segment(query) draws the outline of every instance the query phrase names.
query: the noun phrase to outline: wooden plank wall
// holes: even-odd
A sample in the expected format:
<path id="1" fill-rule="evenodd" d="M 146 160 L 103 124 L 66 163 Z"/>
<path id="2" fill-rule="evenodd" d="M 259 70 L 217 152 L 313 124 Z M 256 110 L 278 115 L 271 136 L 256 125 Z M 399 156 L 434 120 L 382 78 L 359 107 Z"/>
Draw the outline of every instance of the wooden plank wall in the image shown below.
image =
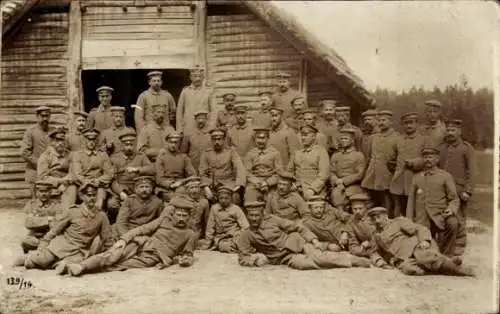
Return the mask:
<path id="1" fill-rule="evenodd" d="M 26 22 L 10 42 L 5 44 L 2 50 L 2 82 L 0 100 L 0 199 L 20 199 L 29 197 L 28 187 L 24 182 L 24 163 L 20 157 L 19 144 L 26 129 L 36 121 L 34 109 L 41 105 L 46 105 L 52 108 L 54 112 L 52 120 L 57 124 L 66 123 L 66 113 L 68 109 L 67 94 L 68 32 L 68 13 L 49 13 L 47 14 L 36 14 L 32 16 L 30 21 Z"/>
<path id="2" fill-rule="evenodd" d="M 221 16 L 207 16 L 207 34 L 208 82 L 215 88 L 214 99 L 215 103 L 222 104 L 221 96 L 227 92 L 234 92 L 237 96 L 237 103 L 248 103 L 254 111 L 259 108 L 258 99 L 258 91 L 263 90 L 272 90 L 276 84 L 276 74 L 281 71 L 291 72 L 292 78 L 292 87 L 298 88 L 300 77 L 301 55 L 296 50 L 254 15 L 221 15 Z M 223 106 L 218 106 L 216 110 L 221 110 Z"/>
<path id="3" fill-rule="evenodd" d="M 82 69 L 101 69 L 188 68 L 194 65 L 194 60 L 196 51 L 193 8 L 187 5 L 183 6 L 164 6 L 159 13 L 157 8 L 152 6 L 142 7 L 127 7 L 127 11 L 123 11 L 122 7 L 88 7 L 82 15 Z M 82 3 L 88 3 L 88 0 Z"/>

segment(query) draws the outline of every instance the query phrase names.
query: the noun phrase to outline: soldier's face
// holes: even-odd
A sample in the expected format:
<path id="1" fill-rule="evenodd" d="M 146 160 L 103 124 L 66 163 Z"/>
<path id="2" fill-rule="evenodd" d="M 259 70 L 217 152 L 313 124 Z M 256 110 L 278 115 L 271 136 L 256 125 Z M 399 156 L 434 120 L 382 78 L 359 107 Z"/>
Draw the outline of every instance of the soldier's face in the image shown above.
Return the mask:
<path id="1" fill-rule="evenodd" d="M 51 113 L 47 111 L 41 111 L 37 116 L 39 124 L 44 128 L 46 128 L 48 127 L 51 115 Z"/>
<path id="2" fill-rule="evenodd" d="M 214 136 L 211 138 L 214 149 L 218 151 L 222 149 L 224 147 L 225 143 L 225 137 L 221 136 Z"/>
<path id="3" fill-rule="evenodd" d="M 430 106 L 427 106 L 425 110 L 425 115 L 430 122 L 434 122 L 438 121 L 441 111 L 439 108 Z"/>
<path id="4" fill-rule="evenodd" d="M 347 148 L 352 146 L 353 144 L 353 140 L 351 136 L 349 135 L 344 135 L 344 134 L 339 137 L 340 146 L 343 148 Z"/>
<path id="5" fill-rule="evenodd" d="M 113 112 L 112 115 L 113 122 L 116 127 L 120 127 L 123 126 L 124 122 L 124 114 L 120 112 Z"/>
<path id="6" fill-rule="evenodd" d="M 153 76 L 149 79 L 149 83 L 150 87 L 156 90 L 159 90 L 161 88 L 162 84 L 162 80 L 160 76 Z"/>
<path id="7" fill-rule="evenodd" d="M 271 113 L 271 118 L 272 126 L 275 127 L 279 126 L 281 123 L 281 112 L 277 110 L 272 110 Z"/>
<path id="8" fill-rule="evenodd" d="M 50 199 L 51 193 L 51 189 L 49 188 L 40 188 L 42 189 L 37 189 L 36 192 L 37 199 L 38 199 L 43 203 L 47 203 Z"/>
<path id="9" fill-rule="evenodd" d="M 90 138 L 86 137 L 85 140 L 86 145 L 87 149 L 92 150 L 94 150 L 96 148 L 98 139 L 97 137 L 95 138 Z"/>
<path id="10" fill-rule="evenodd" d="M 80 194 L 80 199 L 81 197 L 83 203 L 90 209 L 91 209 L 94 207 L 96 200 L 97 193 L 97 189 L 95 187 L 89 186 L 81 193 Z"/>
<path id="11" fill-rule="evenodd" d="M 145 199 L 152 195 L 153 191 L 153 185 L 149 182 L 139 182 L 135 187 L 135 192 L 140 198 Z"/>
<path id="12" fill-rule="evenodd" d="M 52 139 L 52 145 L 57 152 L 60 153 L 64 152 L 66 148 L 66 144 L 64 135 L 62 134 L 58 134 L 53 138 Z"/>
<path id="13" fill-rule="evenodd" d="M 435 154 L 427 154 L 423 155 L 424 164 L 425 168 L 429 169 L 434 167 L 437 165 L 438 161 L 438 156 Z"/>
<path id="14" fill-rule="evenodd" d="M 310 113 L 305 113 L 303 116 L 303 121 L 305 125 L 310 125 L 314 126 L 316 121 L 316 118 L 314 114 Z"/>
<path id="15" fill-rule="evenodd" d="M 325 206 L 325 204 L 323 203 L 321 204 L 311 204 L 310 207 L 311 215 L 316 218 L 320 218 L 323 217 Z"/>
<path id="16" fill-rule="evenodd" d="M 343 125 L 349 122 L 350 116 L 349 118 L 349 113 L 345 112 L 337 112 L 336 114 L 338 123 L 341 125 Z"/>
<path id="17" fill-rule="evenodd" d="M 403 128 L 405 133 L 408 134 L 412 134 L 416 132 L 417 128 L 417 121 L 413 119 L 408 119 L 403 121 Z"/>
<path id="18" fill-rule="evenodd" d="M 389 117 L 385 116 L 379 116 L 378 119 L 378 124 L 381 130 L 387 130 L 391 125 L 391 119 Z"/>
<path id="19" fill-rule="evenodd" d="M 177 151 L 179 146 L 180 140 L 180 139 L 176 137 L 174 138 L 169 138 L 167 141 L 167 149 L 171 152 L 175 152 Z"/>
<path id="20" fill-rule="evenodd" d="M 239 111 L 235 113 L 235 117 L 239 125 L 244 125 L 247 120 L 247 115 L 246 111 Z"/>
<path id="21" fill-rule="evenodd" d="M 198 72 L 199 73 L 191 73 L 190 76 L 191 81 L 194 85 L 198 86 L 202 83 L 203 79 L 203 74 Z"/>
<path id="22" fill-rule="evenodd" d="M 208 119 L 207 115 L 203 114 L 200 114 L 195 117 L 195 119 L 196 123 L 198 127 L 198 128 L 202 128 L 206 126 Z"/>
<path id="23" fill-rule="evenodd" d="M 282 78 L 278 80 L 278 86 L 280 89 L 280 90 L 284 91 L 288 90 L 290 86 L 290 82 L 289 79 L 283 78 Z"/>
<path id="24" fill-rule="evenodd" d="M 131 138 L 125 138 L 125 139 L 121 141 L 122 145 L 122 149 L 125 154 L 130 154 L 134 152 L 135 152 L 136 144 L 136 140 Z"/>
<path id="25" fill-rule="evenodd" d="M 322 106 L 324 107 L 323 108 L 322 112 L 323 116 L 324 117 L 328 119 L 332 119 L 335 115 L 335 106 L 332 104 L 326 104 Z"/>
<path id="26" fill-rule="evenodd" d="M 385 213 L 381 213 L 379 214 L 375 214 L 370 216 L 370 219 L 372 223 L 377 229 L 378 230 L 383 230 L 389 221 L 388 215 Z"/>
<path id="27" fill-rule="evenodd" d="M 455 126 L 447 126 L 446 131 L 445 138 L 448 140 L 454 140 L 458 139 L 461 135 L 461 129 Z"/>
<path id="28" fill-rule="evenodd" d="M 218 198 L 219 204 L 224 208 L 230 205 L 232 200 L 232 196 L 231 193 L 227 192 L 221 192 L 223 193 L 219 193 Z"/>
<path id="29" fill-rule="evenodd" d="M 190 214 L 188 210 L 180 208 L 176 208 L 172 217 L 174 226 L 180 228 L 185 228 L 187 225 L 187 221 L 189 220 Z"/>
<path id="30" fill-rule="evenodd" d="M 366 127 L 373 128 L 376 124 L 376 118 L 375 120 L 374 116 L 367 116 L 363 118 L 363 123 Z"/>
<path id="31" fill-rule="evenodd" d="M 227 96 L 227 97 L 223 99 L 223 103 L 225 108 L 228 110 L 233 110 L 235 102 L 235 98 L 234 98 L 231 96 Z"/>
<path id="32" fill-rule="evenodd" d="M 85 117 L 81 116 L 77 116 L 75 119 L 75 126 L 78 131 L 83 131 L 85 127 L 86 123 L 86 121 Z"/>
<path id="33" fill-rule="evenodd" d="M 354 216 L 355 217 L 359 219 L 363 217 L 365 214 L 366 210 L 366 206 L 364 202 L 352 202 L 351 205 L 351 209 Z"/>
<path id="34" fill-rule="evenodd" d="M 199 183 L 191 183 L 186 186 L 186 192 L 190 197 L 194 199 L 198 199 L 199 198 L 201 194 L 201 190 L 200 185 Z"/>
<path id="35" fill-rule="evenodd" d="M 292 108 L 294 111 L 294 112 L 298 114 L 299 113 L 305 108 L 305 104 L 304 100 L 300 99 L 301 100 L 295 100 L 292 104 Z"/>
<path id="36" fill-rule="evenodd" d="M 163 123 L 165 116 L 166 111 L 162 108 L 158 108 L 160 109 L 156 109 L 153 114 L 153 117 L 156 122 L 160 124 Z"/>
<path id="37" fill-rule="evenodd" d="M 301 137 L 303 145 L 307 147 L 311 146 L 315 141 L 316 137 L 316 133 L 308 131 L 304 131 L 306 132 L 301 132 Z"/>
<path id="38" fill-rule="evenodd" d="M 251 209 L 247 209 L 247 219 L 251 228 L 254 229 L 258 229 L 263 219 L 263 209 L 261 208 L 253 208 Z"/>
<path id="39" fill-rule="evenodd" d="M 280 179 L 277 183 L 277 188 L 278 194 L 282 196 L 286 195 L 290 192 L 291 188 L 291 182 L 287 180 Z"/>
<path id="40" fill-rule="evenodd" d="M 259 133 L 257 135 L 256 133 L 255 140 L 254 138 L 256 146 L 260 149 L 264 149 L 267 145 L 269 137 L 268 138 L 267 134 Z"/>
<path id="41" fill-rule="evenodd" d="M 104 92 L 100 92 L 98 96 L 98 101 L 99 99 L 100 104 L 107 105 L 109 105 L 111 101 L 112 97 L 111 93 L 110 93 L 106 91 L 102 91 Z"/>
<path id="42" fill-rule="evenodd" d="M 271 97 L 269 95 L 265 94 L 264 94 L 260 96 L 260 101 L 261 107 L 266 108 L 270 106 L 272 102 L 271 101 Z"/>

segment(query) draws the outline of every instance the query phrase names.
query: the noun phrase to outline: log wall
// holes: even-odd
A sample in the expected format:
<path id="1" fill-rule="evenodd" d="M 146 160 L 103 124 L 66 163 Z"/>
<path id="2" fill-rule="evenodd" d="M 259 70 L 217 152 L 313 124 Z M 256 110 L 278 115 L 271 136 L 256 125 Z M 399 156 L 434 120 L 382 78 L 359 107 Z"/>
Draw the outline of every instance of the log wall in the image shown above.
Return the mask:
<path id="1" fill-rule="evenodd" d="M 67 94 L 68 34 L 68 13 L 48 13 L 35 15 L 24 24 L 16 35 L 2 48 L 2 82 L 0 98 L 0 199 L 21 199 L 29 196 L 28 186 L 24 183 L 24 163 L 20 157 L 19 144 L 26 129 L 36 121 L 34 109 L 41 105 L 46 105 L 52 108 L 54 113 L 52 120 L 57 124 L 66 123 L 66 113 L 68 109 Z"/>

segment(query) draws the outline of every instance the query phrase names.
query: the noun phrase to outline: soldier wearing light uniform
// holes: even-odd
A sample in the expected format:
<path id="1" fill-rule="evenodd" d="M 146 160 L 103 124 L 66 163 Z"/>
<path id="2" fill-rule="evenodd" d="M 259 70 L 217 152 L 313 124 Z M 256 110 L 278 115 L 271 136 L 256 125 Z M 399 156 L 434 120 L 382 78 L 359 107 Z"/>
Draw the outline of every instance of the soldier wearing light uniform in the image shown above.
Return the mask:
<path id="1" fill-rule="evenodd" d="M 232 146 L 240 156 L 243 159 L 253 146 L 253 128 L 251 124 L 248 120 L 247 114 L 248 106 L 241 104 L 239 104 L 234 107 L 236 122 L 228 131 L 228 145 Z"/>
<path id="2" fill-rule="evenodd" d="M 84 137 L 82 132 L 86 129 L 87 121 L 88 114 L 82 111 L 74 111 L 73 114 L 73 124 L 68 133 L 66 139 L 68 147 L 71 152 L 74 152 L 84 148 L 85 146 L 85 142 Z"/>
<path id="3" fill-rule="evenodd" d="M 194 113 L 202 110 L 213 114 L 214 110 L 212 107 L 211 101 L 213 90 L 212 88 L 206 86 L 204 79 L 204 69 L 198 66 L 191 69 L 190 70 L 191 85 L 184 87 L 180 94 L 177 106 L 176 119 L 176 129 L 185 135 L 189 135 L 196 129 L 195 126 L 196 125 Z"/>
<path id="4" fill-rule="evenodd" d="M 222 95 L 223 101 L 224 109 L 219 111 L 216 118 L 215 126 L 219 128 L 223 128 L 227 131 L 234 125 L 236 124 L 236 118 L 234 109 L 236 98 L 236 94 L 232 93 L 226 93 Z"/>
<path id="5" fill-rule="evenodd" d="M 293 111 L 291 107 L 292 101 L 298 96 L 302 96 L 299 92 L 291 87 L 291 81 L 290 83 L 291 73 L 282 72 L 277 74 L 277 87 L 272 96 L 272 99 L 275 106 L 284 109 L 284 115 L 283 115 L 285 119 L 293 115 Z"/>
<path id="6" fill-rule="evenodd" d="M 300 149 L 300 145 L 298 137 L 296 133 L 290 128 L 286 124 L 283 119 L 283 110 L 279 107 L 275 107 L 273 106 L 270 111 L 271 115 L 272 123 L 270 131 L 270 137 L 268 145 L 273 147 L 280 152 L 282 163 L 285 167 L 289 162 L 293 155 L 296 150 Z"/>
<path id="7" fill-rule="evenodd" d="M 139 134 L 137 142 L 138 151 L 145 154 L 153 162 L 155 161 L 158 154 L 161 149 L 166 146 L 166 137 L 175 130 L 165 119 L 166 106 L 160 104 L 152 105 L 153 116 L 152 121 L 147 124 Z"/>
<path id="8" fill-rule="evenodd" d="M 101 132 L 106 129 L 112 127 L 113 120 L 110 109 L 111 107 L 112 94 L 114 90 L 113 88 L 106 86 L 102 86 L 95 90 L 97 91 L 99 103 L 98 107 L 94 108 L 89 112 L 87 122 L 87 128 L 94 128 Z"/>
<path id="9" fill-rule="evenodd" d="M 442 143 L 444 139 L 446 131 L 445 123 L 440 119 L 442 112 L 442 103 L 436 100 L 429 100 L 425 102 L 425 110 L 426 124 L 421 127 L 420 133 L 431 138 L 433 147 L 436 147 Z"/>
<path id="10" fill-rule="evenodd" d="M 317 123 L 317 127 L 320 132 L 324 134 L 327 138 L 327 149 L 330 156 L 338 149 L 338 143 L 337 139 L 338 131 L 338 123 L 335 118 L 336 110 L 336 102 L 333 100 L 322 100 L 320 103 L 321 110 L 320 112 L 320 116 Z"/>
<path id="11" fill-rule="evenodd" d="M 268 197 L 265 209 L 267 214 L 271 214 L 288 220 L 297 221 L 309 215 L 309 209 L 307 204 L 298 192 L 292 190 L 292 186 L 295 182 L 295 178 L 292 173 L 283 170 L 278 173 L 279 177 L 278 178 L 276 191 L 271 192 Z"/>
<path id="12" fill-rule="evenodd" d="M 125 108 L 118 106 L 112 106 L 110 109 L 113 122 L 112 126 L 102 131 L 100 138 L 100 145 L 103 149 L 105 151 L 110 155 L 117 153 L 121 150 L 121 142 L 119 138 L 120 135 L 127 131 L 135 131 L 131 128 L 125 125 Z"/>
<path id="13" fill-rule="evenodd" d="M 267 91 L 263 91 L 259 93 L 260 101 L 260 108 L 256 115 L 252 118 L 252 123 L 254 127 L 266 128 L 270 128 L 272 123 L 271 118 L 270 110 L 273 105 L 272 97 L 272 93 Z"/>
<path id="14" fill-rule="evenodd" d="M 190 158 L 195 169 L 198 170 L 201 156 L 202 152 L 210 148 L 211 146 L 210 128 L 208 122 L 209 112 L 201 110 L 194 113 L 194 118 L 196 123 L 191 134 L 186 134 L 181 144 L 181 151 L 188 154 L 189 159 Z"/>
<path id="15" fill-rule="evenodd" d="M 135 127 L 139 135 L 142 131 L 144 126 L 148 125 L 149 123 L 153 121 L 153 107 L 156 105 L 161 105 L 165 107 L 164 116 L 164 123 L 171 125 L 175 122 L 176 116 L 175 118 L 176 106 L 175 101 L 172 95 L 168 91 L 160 89 L 163 83 L 161 71 L 152 71 L 147 74 L 150 88 L 139 95 L 134 112 L 134 117 Z"/>

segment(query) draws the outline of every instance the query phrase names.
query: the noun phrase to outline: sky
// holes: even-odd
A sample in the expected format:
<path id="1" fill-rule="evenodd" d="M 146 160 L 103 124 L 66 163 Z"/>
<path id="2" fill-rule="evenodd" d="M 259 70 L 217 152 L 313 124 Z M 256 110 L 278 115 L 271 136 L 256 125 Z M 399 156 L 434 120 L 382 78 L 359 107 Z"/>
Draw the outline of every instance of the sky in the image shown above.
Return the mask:
<path id="1" fill-rule="evenodd" d="M 459 83 L 461 76 L 465 75 L 473 88 L 489 87 L 493 88 L 494 69 L 493 56 L 500 54 L 495 47 L 494 38 L 499 38 L 499 23 L 497 6 L 492 2 L 473 1 L 453 2 L 428 1 L 388 2 L 363 1 L 359 2 L 274 1 L 275 5 L 296 16 L 299 22 L 344 58 L 347 63 L 364 82 L 367 88 L 374 90 L 377 86 L 394 90 L 409 89 L 413 86 L 428 88 L 436 86 L 442 88 L 450 84 Z"/>

